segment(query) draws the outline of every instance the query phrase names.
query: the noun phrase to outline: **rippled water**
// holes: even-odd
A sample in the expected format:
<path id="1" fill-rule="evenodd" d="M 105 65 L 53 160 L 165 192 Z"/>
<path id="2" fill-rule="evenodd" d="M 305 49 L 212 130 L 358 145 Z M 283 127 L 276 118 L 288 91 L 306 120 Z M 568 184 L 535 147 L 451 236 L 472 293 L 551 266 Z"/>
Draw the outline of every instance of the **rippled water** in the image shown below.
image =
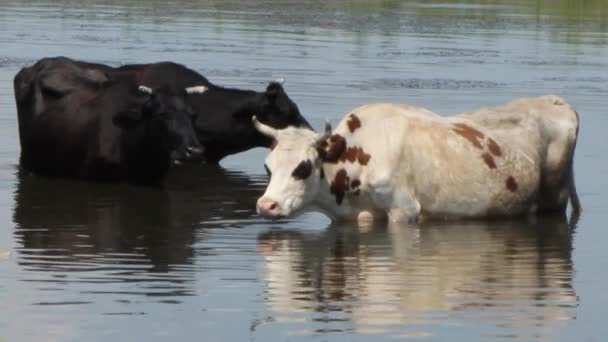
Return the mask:
<path id="1" fill-rule="evenodd" d="M 369 341 L 416 339 L 444 341 L 519 340 L 603 341 L 608 332 L 605 322 L 608 257 L 605 251 L 607 212 L 607 183 L 608 5 L 604 1 L 530 0 L 504 1 L 221 1 L 67 1 L 20 2 L 0 1 L 0 230 L 0 341 L 164 341 L 168 339 L 216 341 Z M 46 56 L 57 55 L 112 64 L 173 60 L 190 66 L 218 84 L 262 90 L 270 79 L 285 77 L 287 91 L 316 128 L 328 117 L 335 123 L 350 109 L 370 101 L 404 102 L 424 106 L 445 115 L 498 104 L 519 96 L 557 93 L 576 107 L 582 119 L 575 163 L 577 183 L 585 211 L 578 223 L 562 217 L 482 222 L 451 222 L 414 227 L 376 226 L 362 230 L 350 225 L 331 224 L 319 213 L 271 224 L 255 216 L 254 203 L 265 187 L 261 148 L 226 159 L 220 168 L 193 166 L 173 170 L 163 189 L 39 178 L 17 172 L 19 145 L 11 79 L 20 68 Z"/>

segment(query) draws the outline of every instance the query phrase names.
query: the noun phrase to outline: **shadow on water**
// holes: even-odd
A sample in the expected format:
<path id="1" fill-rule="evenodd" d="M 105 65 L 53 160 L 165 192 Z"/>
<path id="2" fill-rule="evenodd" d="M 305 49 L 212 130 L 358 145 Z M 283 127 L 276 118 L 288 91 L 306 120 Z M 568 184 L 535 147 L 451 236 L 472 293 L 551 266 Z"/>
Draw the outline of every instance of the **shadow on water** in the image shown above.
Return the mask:
<path id="1" fill-rule="evenodd" d="M 575 311 L 578 301 L 573 285 L 572 240 L 575 224 L 570 224 L 565 215 L 528 219 L 485 222 L 451 222 L 399 227 L 374 226 L 364 231 L 345 224 L 331 225 L 324 231 L 311 234 L 290 230 L 271 230 L 261 233 L 258 238 L 258 251 L 265 258 L 264 273 L 268 306 L 277 313 L 277 321 L 289 321 L 308 312 L 317 312 L 312 319 L 322 326 L 314 331 L 331 331 L 336 322 L 354 322 L 357 332 L 380 333 L 392 336 L 431 335 L 423 326 L 433 324 L 475 324 L 482 321 L 482 335 L 499 338 L 506 332 L 522 337 L 542 337 L 565 322 L 575 319 Z M 442 330 L 435 327 L 432 334 L 441 334 Z"/>
<path id="2" fill-rule="evenodd" d="M 59 179 L 48 179 L 18 172 L 13 219 L 16 224 L 14 235 L 21 247 L 17 249 L 18 262 L 25 271 L 30 271 L 28 280 L 54 283 L 69 282 L 111 283 L 140 282 L 145 285 L 143 293 L 138 290 L 129 294 L 140 294 L 166 296 L 192 295 L 191 290 L 184 284 L 193 280 L 195 270 L 193 265 L 196 252 L 194 246 L 200 230 L 222 225 L 213 223 L 228 217 L 232 220 L 246 220 L 255 215 L 253 204 L 262 189 L 251 178 L 240 173 L 202 165 L 175 169 L 164 187 L 141 187 L 123 184 L 99 184 Z M 126 292 L 119 287 L 104 287 L 109 291 Z"/>

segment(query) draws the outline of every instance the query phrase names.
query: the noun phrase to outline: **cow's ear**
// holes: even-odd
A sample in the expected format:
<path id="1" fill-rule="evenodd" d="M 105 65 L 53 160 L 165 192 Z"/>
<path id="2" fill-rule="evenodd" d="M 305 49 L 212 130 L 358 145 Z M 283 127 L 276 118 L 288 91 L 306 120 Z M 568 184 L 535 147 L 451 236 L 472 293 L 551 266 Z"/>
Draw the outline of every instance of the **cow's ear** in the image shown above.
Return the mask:
<path id="1" fill-rule="evenodd" d="M 75 85 L 76 81 L 67 73 L 55 72 L 44 74 L 39 78 L 41 89 L 46 93 L 58 96 L 63 96 L 71 92 L 76 88 Z"/>
<path id="2" fill-rule="evenodd" d="M 285 94 L 284 87 L 283 89 L 282 83 L 281 83 L 277 81 L 272 81 L 274 82 L 270 82 L 266 89 L 265 93 L 267 98 L 270 102 L 274 102 L 278 97 Z"/>
<path id="3" fill-rule="evenodd" d="M 93 69 L 88 69 L 83 71 L 81 76 L 87 81 L 96 85 L 101 85 L 110 81 L 110 79 L 109 75 L 102 71 Z"/>
<path id="4" fill-rule="evenodd" d="M 29 94 L 31 90 L 31 84 L 33 83 L 32 76 L 31 77 L 32 72 L 27 69 L 23 68 L 17 74 L 14 78 L 13 82 L 15 97 L 17 102 L 20 103 L 24 101 Z"/>
<path id="5" fill-rule="evenodd" d="M 328 142 L 324 143 L 317 144 L 317 150 L 322 161 L 332 163 L 336 163 L 340 158 L 346 150 L 346 140 L 342 136 L 338 134 L 334 134 L 329 137 Z"/>
<path id="6" fill-rule="evenodd" d="M 142 116 L 141 112 L 133 109 L 129 110 L 123 111 L 116 113 L 112 119 L 114 124 L 119 127 L 124 128 L 130 128 L 136 125 L 140 121 L 142 120 Z"/>

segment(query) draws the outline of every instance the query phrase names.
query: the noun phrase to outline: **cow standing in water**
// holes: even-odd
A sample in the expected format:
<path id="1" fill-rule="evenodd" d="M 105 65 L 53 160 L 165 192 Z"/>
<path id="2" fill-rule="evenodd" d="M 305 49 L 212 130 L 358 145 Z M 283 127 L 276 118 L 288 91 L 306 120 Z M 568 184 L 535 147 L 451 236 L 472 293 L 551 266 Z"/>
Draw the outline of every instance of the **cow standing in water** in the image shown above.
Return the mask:
<path id="1" fill-rule="evenodd" d="M 168 87 L 153 89 L 124 81 L 102 87 L 94 91 L 81 90 L 62 93 L 60 99 L 36 115 L 19 115 L 19 122 L 21 145 L 21 168 L 42 175 L 85 179 L 99 181 L 125 181 L 148 184 L 160 182 L 168 171 L 171 161 L 171 152 L 181 144 L 183 136 L 189 137 L 198 144 L 191 122 L 192 110 L 184 101 L 188 93 L 201 92 L 207 89 L 202 86 L 185 89 L 172 89 Z"/>
<path id="2" fill-rule="evenodd" d="M 502 113 L 497 116 L 482 112 L 444 117 L 422 108 L 395 104 L 370 104 L 355 109 L 342 120 L 332 134 L 328 123 L 323 136 L 305 128 L 274 129 L 254 120 L 257 130 L 276 140 L 276 146 L 266 158 L 266 168 L 271 178 L 265 193 L 257 202 L 257 211 L 263 217 L 273 219 L 291 216 L 313 206 L 334 219 L 367 220 L 386 217 L 391 221 L 416 221 L 421 219 L 472 218 L 519 215 L 565 210 L 570 198 L 574 213 L 580 212 L 580 205 L 574 184 L 573 157 L 578 131 L 578 114 L 561 98 L 549 95 L 535 98 L 524 98 L 485 111 Z"/>
<path id="3" fill-rule="evenodd" d="M 33 65 L 22 69 L 15 78 L 14 85 L 19 116 L 35 116 L 57 101 L 66 90 L 83 89 L 94 92 L 110 82 L 128 79 L 137 84 L 145 85 L 151 88 L 170 87 L 176 89 L 197 86 L 204 86 L 208 89 L 204 93 L 188 95 L 186 102 L 194 109 L 193 123 L 197 139 L 205 147 L 204 151 L 195 148 L 183 137 L 184 144 L 174 151 L 174 160 L 178 162 L 204 160 L 208 163 L 217 163 L 226 156 L 258 147 L 270 147 L 273 140 L 257 132 L 251 122 L 251 116 L 256 115 L 261 122 L 276 128 L 284 128 L 289 126 L 310 128 L 309 124 L 301 115 L 296 104 L 289 98 L 282 86 L 282 82 L 270 82 L 264 92 L 226 88 L 215 85 L 198 73 L 182 65 L 170 62 L 124 65 L 117 68 L 101 64 L 78 61 L 64 57 L 43 58 Z"/>

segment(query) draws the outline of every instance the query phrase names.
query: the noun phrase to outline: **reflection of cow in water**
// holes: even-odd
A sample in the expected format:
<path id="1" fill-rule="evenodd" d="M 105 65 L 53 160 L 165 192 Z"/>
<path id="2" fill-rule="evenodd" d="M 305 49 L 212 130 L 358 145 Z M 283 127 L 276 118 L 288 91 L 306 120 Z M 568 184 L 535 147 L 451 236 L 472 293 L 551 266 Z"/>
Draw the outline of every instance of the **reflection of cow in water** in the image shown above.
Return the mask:
<path id="1" fill-rule="evenodd" d="M 197 242 L 197 230 L 202 230 L 201 223 L 212 225 L 213 221 L 229 219 L 248 219 L 256 216 L 251 204 L 262 192 L 263 184 L 242 174 L 198 165 L 174 169 L 163 188 L 148 188 L 117 184 L 102 185 L 43 178 L 21 174 L 18 178 L 13 218 L 16 225 L 15 234 L 23 247 L 18 253 L 21 261 L 47 268 L 49 262 L 37 259 L 36 255 L 58 255 L 69 257 L 61 261 L 90 263 L 92 269 L 111 263 L 113 268 L 136 271 L 172 272 L 176 266 L 192 264 L 194 255 L 193 245 Z M 103 256 L 118 255 L 105 262 Z M 134 263 L 138 265 L 137 270 L 132 267 Z M 233 196 L 238 191 L 239 197 Z"/>
<path id="2" fill-rule="evenodd" d="M 578 303 L 572 284 L 572 231 L 564 216 L 536 218 L 534 222 L 522 220 L 513 221 L 444 223 L 414 227 L 375 227 L 369 231 L 359 232 L 346 225 L 332 225 L 325 232 L 313 236 L 293 231 L 270 231 L 259 236 L 258 249 L 266 260 L 265 269 L 266 291 L 271 308 L 282 314 L 308 311 L 323 312 L 339 311 L 361 327 L 374 327 L 390 333 L 403 333 L 407 326 L 429 320 L 442 320 L 485 316 L 490 328 L 531 329 L 554 327 L 558 321 L 574 319 L 573 307 Z"/>

